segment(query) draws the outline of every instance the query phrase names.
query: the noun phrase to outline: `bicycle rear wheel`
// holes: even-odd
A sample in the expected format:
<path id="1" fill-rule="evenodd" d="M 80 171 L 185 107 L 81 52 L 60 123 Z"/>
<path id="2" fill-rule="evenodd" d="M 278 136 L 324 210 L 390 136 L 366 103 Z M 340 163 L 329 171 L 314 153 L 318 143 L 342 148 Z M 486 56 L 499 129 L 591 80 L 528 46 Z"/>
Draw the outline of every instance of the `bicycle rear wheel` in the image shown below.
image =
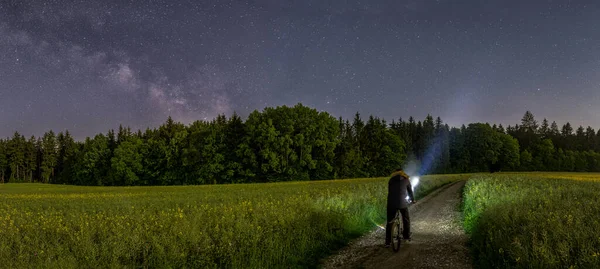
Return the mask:
<path id="1" fill-rule="evenodd" d="M 401 236 L 400 225 L 399 221 L 396 220 L 392 225 L 392 247 L 394 251 L 394 252 L 398 252 L 400 248 L 402 238 Z"/>

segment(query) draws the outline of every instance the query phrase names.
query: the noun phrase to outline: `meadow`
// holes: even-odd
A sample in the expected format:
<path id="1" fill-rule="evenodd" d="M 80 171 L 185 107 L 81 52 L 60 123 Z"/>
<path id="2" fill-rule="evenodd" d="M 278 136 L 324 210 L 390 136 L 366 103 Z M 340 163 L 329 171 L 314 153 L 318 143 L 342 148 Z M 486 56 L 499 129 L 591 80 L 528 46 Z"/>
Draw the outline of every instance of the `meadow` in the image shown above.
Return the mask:
<path id="1" fill-rule="evenodd" d="M 508 173 L 491 175 L 482 174 L 473 176 L 467 183 L 464 190 L 464 225 L 471 238 L 471 246 L 476 268 L 600 268 L 600 204 L 597 199 L 600 192 L 600 174 L 584 173 Z"/>
<path id="2" fill-rule="evenodd" d="M 87 187 L 41 184 L 0 184 L 0 264 L 8 268 L 251 268 L 289 268 L 313 266 L 324 256 L 384 221 L 385 202 L 387 190 L 387 178 L 256 184 L 150 187 Z M 423 176 L 415 194 L 419 197 L 442 185 L 466 178 L 459 175 Z"/>

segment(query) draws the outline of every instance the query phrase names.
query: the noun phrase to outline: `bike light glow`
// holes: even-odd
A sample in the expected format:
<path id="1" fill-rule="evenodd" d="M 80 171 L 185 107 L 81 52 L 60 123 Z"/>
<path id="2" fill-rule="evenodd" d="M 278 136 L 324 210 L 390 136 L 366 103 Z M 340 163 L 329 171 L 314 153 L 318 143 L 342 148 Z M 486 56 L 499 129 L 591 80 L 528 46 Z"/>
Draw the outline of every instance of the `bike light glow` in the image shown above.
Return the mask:
<path id="1" fill-rule="evenodd" d="M 416 187 L 417 186 L 418 186 L 420 179 L 420 177 L 416 176 L 415 176 L 411 178 L 411 183 L 413 190 L 414 191 Z"/>
<path id="2" fill-rule="evenodd" d="M 419 183 L 420 179 L 420 177 L 418 176 L 412 176 L 414 177 L 410 177 L 412 178 L 410 179 L 413 191 L 413 193 L 415 189 Z M 407 195 L 405 199 L 408 201 L 410 200 L 409 196 Z"/>

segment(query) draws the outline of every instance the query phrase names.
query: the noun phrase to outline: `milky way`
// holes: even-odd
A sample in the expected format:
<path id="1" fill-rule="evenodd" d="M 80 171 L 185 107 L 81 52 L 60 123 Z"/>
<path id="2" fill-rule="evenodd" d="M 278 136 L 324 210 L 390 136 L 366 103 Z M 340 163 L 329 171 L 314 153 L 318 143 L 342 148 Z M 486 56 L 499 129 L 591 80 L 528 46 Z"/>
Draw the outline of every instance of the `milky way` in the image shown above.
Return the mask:
<path id="1" fill-rule="evenodd" d="M 184 123 L 236 112 L 243 116 L 267 106 L 303 104 L 349 119 L 357 111 L 366 116 L 372 114 L 390 120 L 412 116 L 422 119 L 429 113 L 453 125 L 477 121 L 516 124 L 526 110 L 531 110 L 540 120 L 544 117 L 562 123 L 569 121 L 574 125 L 600 127 L 600 7 L 595 1 L 300 1 L 115 1 L 26 1 L 0 0 L 0 137 L 10 136 L 15 130 L 28 135 L 39 135 L 48 130 L 69 130 L 79 139 L 123 125 L 137 129 L 157 126 L 169 116 Z"/>

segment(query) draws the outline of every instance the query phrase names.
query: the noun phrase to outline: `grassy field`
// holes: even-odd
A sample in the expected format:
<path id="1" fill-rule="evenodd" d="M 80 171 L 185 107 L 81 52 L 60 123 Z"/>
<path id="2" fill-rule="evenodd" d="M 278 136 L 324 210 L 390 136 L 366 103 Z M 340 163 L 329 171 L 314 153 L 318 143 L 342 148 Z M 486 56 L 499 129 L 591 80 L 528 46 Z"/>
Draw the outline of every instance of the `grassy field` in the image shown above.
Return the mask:
<path id="1" fill-rule="evenodd" d="M 83 187 L 36 184 L 0 184 L 0 265 L 9 268 L 130 268 L 137 267 L 164 268 L 287 268 L 313 266 L 323 255 L 384 221 L 387 178 L 265 184 L 161 187 Z M 437 187 L 464 178 L 464 176 L 432 176 L 423 178 L 415 194 L 420 197 Z"/>
<path id="2" fill-rule="evenodd" d="M 600 204 L 598 200 L 600 192 L 600 174 L 582 173 L 522 173 L 491 175 L 476 175 L 469 180 L 464 191 L 464 225 L 471 236 L 473 253 L 477 267 L 482 268 L 600 268 Z"/>

